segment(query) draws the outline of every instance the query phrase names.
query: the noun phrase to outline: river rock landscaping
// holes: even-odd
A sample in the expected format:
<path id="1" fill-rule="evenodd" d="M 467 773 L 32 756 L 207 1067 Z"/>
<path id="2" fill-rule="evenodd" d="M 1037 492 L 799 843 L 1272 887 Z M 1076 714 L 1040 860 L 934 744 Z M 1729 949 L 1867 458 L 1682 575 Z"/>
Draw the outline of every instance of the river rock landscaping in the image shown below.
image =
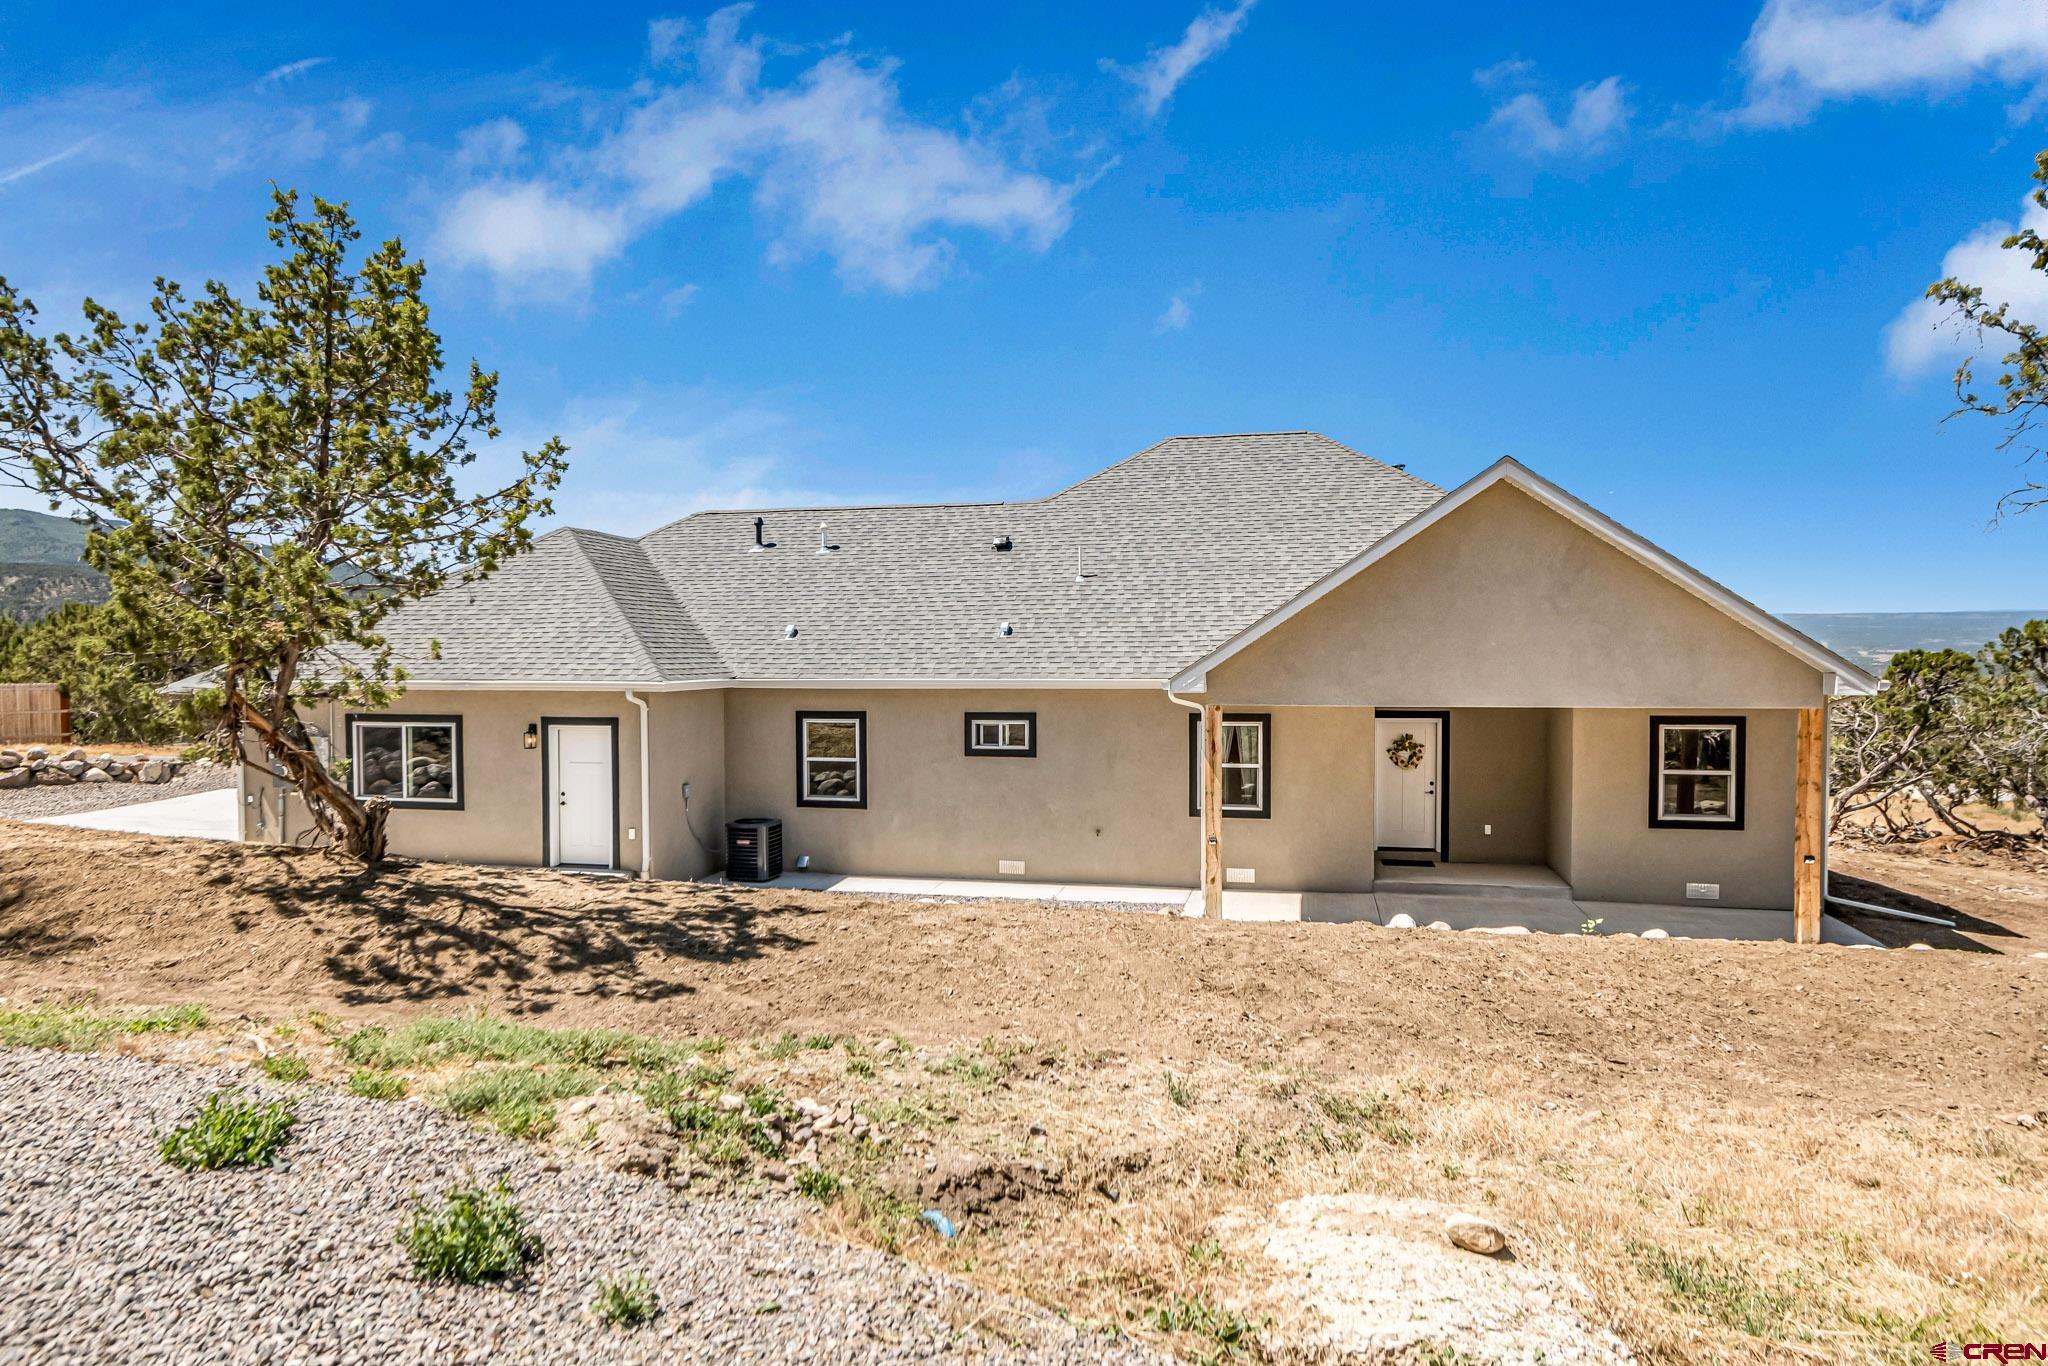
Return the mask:
<path id="1" fill-rule="evenodd" d="M 379 1101 L 315 1090 L 296 1094 L 296 1124 L 272 1166 L 187 1173 L 159 1156 L 160 1140 L 218 1090 L 237 1087 L 274 1099 L 288 1094 L 239 1067 L 175 1068 L 134 1058 L 0 1049 L 0 1105 L 9 1116 L 0 1169 L 0 1362 L 589 1362 L 709 1359 L 884 1361 L 965 1357 L 989 1361 L 1149 1361 L 1151 1351 L 877 1252 L 809 1237 L 798 1231 L 804 1205 L 787 1196 L 678 1198 L 660 1184 L 573 1162 L 459 1122 L 416 1101 Z M 536 1245 L 531 1266 L 503 1284 L 467 1285 L 420 1279 L 398 1237 L 420 1200 L 437 1201 L 457 1186 L 502 1183 Z M 607 1284 L 644 1286 L 655 1308 L 637 1327 L 613 1327 L 592 1309 Z"/>

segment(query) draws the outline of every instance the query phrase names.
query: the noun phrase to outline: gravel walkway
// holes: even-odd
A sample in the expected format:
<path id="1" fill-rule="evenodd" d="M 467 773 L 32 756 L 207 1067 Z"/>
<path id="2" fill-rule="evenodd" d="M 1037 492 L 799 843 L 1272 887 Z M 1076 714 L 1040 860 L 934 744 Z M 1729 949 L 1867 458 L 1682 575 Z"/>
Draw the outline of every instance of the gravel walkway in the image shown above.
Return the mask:
<path id="1" fill-rule="evenodd" d="M 26 820 L 105 809 L 187 795 L 234 786 L 236 776 L 231 766 L 208 763 L 188 765 L 177 777 L 159 784 L 129 783 L 83 783 L 66 786 L 36 786 L 0 791 L 0 819 Z M 95 756 L 102 751 L 86 745 L 87 753 Z"/>
<path id="2" fill-rule="evenodd" d="M 801 1235 L 794 1198 L 694 1199 L 591 1165 L 549 1169 L 534 1150 L 452 1119 L 418 1101 L 381 1102 L 310 1090 L 280 1167 L 188 1175 L 160 1161 L 156 1140 L 223 1083 L 278 1094 L 244 1068 L 187 1069 L 110 1056 L 0 1049 L 0 1332 L 0 1363 L 167 1362 L 591 1362 L 673 1360 L 899 1361 L 938 1358 L 1008 1361 L 1153 1361 L 1155 1355 L 1122 1341 L 1081 1333 L 1047 1312 L 994 1297 L 894 1258 Z M 511 1289 L 417 1283 L 393 1237 L 415 1191 L 436 1195 L 466 1175 L 507 1180 L 546 1253 L 527 1283 Z M 602 1277 L 646 1273 L 664 1312 L 633 1333 L 602 1328 L 585 1312 Z"/>

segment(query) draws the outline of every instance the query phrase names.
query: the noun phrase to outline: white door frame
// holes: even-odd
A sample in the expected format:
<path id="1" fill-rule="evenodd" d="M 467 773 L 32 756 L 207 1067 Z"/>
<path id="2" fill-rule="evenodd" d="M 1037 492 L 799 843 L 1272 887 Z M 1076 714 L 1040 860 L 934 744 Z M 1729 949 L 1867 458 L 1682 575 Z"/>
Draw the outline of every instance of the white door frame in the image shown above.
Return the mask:
<path id="1" fill-rule="evenodd" d="M 1440 860 L 1449 860 L 1449 806 L 1451 739 L 1450 711 L 1443 709 L 1377 709 L 1374 714 L 1375 788 L 1375 849 L 1385 848 L 1392 850 L 1399 847 L 1380 844 L 1377 778 L 1379 761 L 1378 723 L 1383 720 L 1429 720 L 1436 723 L 1438 742 L 1434 748 L 1436 803 L 1436 839 L 1433 847 L 1414 847 L 1406 852 L 1434 852 Z"/>
<path id="2" fill-rule="evenodd" d="M 616 868 L 619 860 L 618 753 L 618 719 L 614 717 L 542 717 L 541 722 L 542 781 L 541 786 L 543 859 L 546 866 L 564 866 L 559 853 L 560 833 L 557 809 L 561 798 L 558 790 L 557 731 L 577 727 L 602 728 L 609 731 L 610 759 L 610 794 L 612 844 L 607 867 Z M 565 866 L 588 867 L 597 865 L 579 863 Z"/>

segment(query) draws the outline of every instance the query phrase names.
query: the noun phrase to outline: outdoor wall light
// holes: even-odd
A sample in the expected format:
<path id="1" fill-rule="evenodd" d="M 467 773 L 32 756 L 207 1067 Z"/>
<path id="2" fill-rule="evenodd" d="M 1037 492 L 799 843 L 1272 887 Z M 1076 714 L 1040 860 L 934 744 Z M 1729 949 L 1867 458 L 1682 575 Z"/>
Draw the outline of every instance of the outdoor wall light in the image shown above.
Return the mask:
<path id="1" fill-rule="evenodd" d="M 523 733 L 522 742 L 525 750 L 534 750 L 538 748 L 539 739 L 537 723 L 530 723 Z"/>

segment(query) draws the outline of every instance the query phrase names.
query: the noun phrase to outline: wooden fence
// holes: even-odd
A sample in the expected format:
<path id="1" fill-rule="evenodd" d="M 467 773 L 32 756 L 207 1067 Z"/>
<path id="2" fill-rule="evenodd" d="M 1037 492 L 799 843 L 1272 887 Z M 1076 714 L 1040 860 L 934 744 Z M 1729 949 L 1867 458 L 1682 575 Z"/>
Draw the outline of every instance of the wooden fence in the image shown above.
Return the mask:
<path id="1" fill-rule="evenodd" d="M 24 684 L 0 684 L 0 744 L 29 743 L 67 743 L 72 739 L 70 709 L 63 687 L 56 684 L 28 683 Z"/>

